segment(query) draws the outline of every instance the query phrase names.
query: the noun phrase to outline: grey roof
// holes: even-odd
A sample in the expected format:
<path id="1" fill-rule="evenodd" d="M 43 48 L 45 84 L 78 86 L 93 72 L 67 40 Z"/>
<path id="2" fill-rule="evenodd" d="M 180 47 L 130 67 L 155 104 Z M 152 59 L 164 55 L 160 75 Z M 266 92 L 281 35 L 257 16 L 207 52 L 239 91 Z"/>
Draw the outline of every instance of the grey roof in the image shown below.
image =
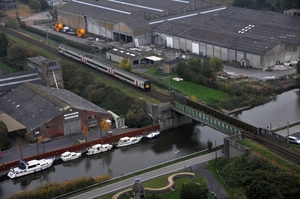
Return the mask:
<path id="1" fill-rule="evenodd" d="M 4 75 L 0 76 L 0 92 L 8 91 L 13 89 L 17 87 L 25 82 L 31 82 L 39 84 L 43 84 L 46 85 L 46 81 L 42 79 L 36 71 L 32 70 L 28 71 L 24 71 L 11 74 Z"/>
<path id="2" fill-rule="evenodd" d="M 300 46 L 300 22 L 299 17 L 271 12 L 267 12 L 241 8 L 229 7 L 227 9 L 205 14 L 200 14 L 188 18 L 184 18 L 173 21 L 166 21 L 153 27 L 153 31 L 170 35 L 180 36 L 201 42 L 204 42 L 218 45 L 246 52 L 251 52 L 257 54 L 263 53 L 281 43 L 288 43 Z"/>
<path id="3" fill-rule="evenodd" d="M 53 89 L 55 88 L 40 85 L 36 85 L 31 83 L 24 83 L 12 91 L 6 94 L 0 98 L 0 110 L 2 110 L 16 120 L 27 127 L 27 129 L 35 129 L 67 110 L 69 108 L 74 108 L 86 110 L 92 110 L 98 112 L 106 112 L 106 111 L 86 100 L 65 89 Z"/>
<path id="4" fill-rule="evenodd" d="M 123 22 L 129 27 L 133 29 L 138 28 L 150 26 L 148 22 L 145 19 L 141 17 L 136 17 L 138 18 L 131 18 L 133 19 L 129 18 L 124 20 Z"/>
<path id="5" fill-rule="evenodd" d="M 157 0 L 124 0 L 120 1 L 114 0 L 100 0 L 96 1 L 92 0 L 73 0 L 73 1 L 66 3 L 57 9 L 77 14 L 95 18 L 114 23 L 117 23 L 138 12 L 142 13 L 146 13 L 147 16 L 153 16 L 160 17 L 168 15 L 177 14 L 184 12 L 188 12 L 197 9 L 205 8 L 215 6 L 212 4 L 200 1 L 185 0 L 183 1 Z M 193 2 L 193 6 L 187 6 Z"/>

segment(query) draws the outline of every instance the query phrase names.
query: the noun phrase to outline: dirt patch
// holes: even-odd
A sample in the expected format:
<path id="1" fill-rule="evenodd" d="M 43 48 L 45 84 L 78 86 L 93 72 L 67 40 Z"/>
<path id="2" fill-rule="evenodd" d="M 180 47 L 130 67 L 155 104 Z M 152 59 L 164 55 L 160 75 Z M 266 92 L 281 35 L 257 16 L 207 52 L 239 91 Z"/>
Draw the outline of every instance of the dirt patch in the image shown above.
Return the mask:
<path id="1" fill-rule="evenodd" d="M 22 4 L 20 4 L 20 8 L 15 10 L 11 10 L 5 11 L 5 13 L 7 16 L 8 17 L 15 18 L 17 13 L 18 13 L 21 18 L 22 16 L 22 20 L 23 19 L 27 18 L 33 15 L 34 13 L 34 11 L 30 10 L 29 6 Z"/>

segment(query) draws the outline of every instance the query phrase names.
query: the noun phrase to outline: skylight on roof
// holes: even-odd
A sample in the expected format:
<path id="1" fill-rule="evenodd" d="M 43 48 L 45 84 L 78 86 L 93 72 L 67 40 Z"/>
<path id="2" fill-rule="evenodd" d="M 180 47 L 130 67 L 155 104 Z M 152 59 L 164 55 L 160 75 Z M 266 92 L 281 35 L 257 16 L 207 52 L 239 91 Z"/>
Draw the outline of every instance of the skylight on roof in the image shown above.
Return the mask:
<path id="1" fill-rule="evenodd" d="M 126 14 L 130 14 L 132 13 L 120 10 L 115 9 L 102 6 L 99 6 L 94 4 L 83 2 L 76 0 L 74 0 L 72 1 L 80 4 L 88 5 L 90 6 L 99 8 L 108 10 L 121 13 Z"/>
<path id="2" fill-rule="evenodd" d="M 124 2 L 113 0 L 108 0 L 108 1 L 121 4 L 124 5 L 126 5 L 135 7 L 142 8 L 155 11 L 162 12 L 163 12 L 163 10 L 149 7 L 144 6 L 135 4 L 131 4 L 131 3 Z"/>

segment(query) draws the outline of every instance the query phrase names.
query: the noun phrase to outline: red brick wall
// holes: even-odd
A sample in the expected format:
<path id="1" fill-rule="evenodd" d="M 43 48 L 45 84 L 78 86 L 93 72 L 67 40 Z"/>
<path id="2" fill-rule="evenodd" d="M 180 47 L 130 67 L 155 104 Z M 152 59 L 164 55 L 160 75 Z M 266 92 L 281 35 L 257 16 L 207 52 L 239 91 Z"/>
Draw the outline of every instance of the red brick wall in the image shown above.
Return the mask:
<path id="1" fill-rule="evenodd" d="M 120 138 L 122 137 L 129 136 L 129 137 L 133 136 L 142 135 L 146 133 L 154 131 L 159 129 L 159 125 L 155 125 L 153 126 L 147 127 L 120 134 L 114 135 L 84 143 L 66 147 L 47 152 L 24 158 L 24 160 L 41 159 L 51 157 L 60 157 L 61 154 L 66 151 L 82 151 L 86 148 L 90 146 L 95 144 L 108 143 L 112 144 L 117 143 Z M 10 167 L 17 166 L 19 160 L 17 160 L 4 164 L 0 165 L 0 172 L 9 171 Z"/>

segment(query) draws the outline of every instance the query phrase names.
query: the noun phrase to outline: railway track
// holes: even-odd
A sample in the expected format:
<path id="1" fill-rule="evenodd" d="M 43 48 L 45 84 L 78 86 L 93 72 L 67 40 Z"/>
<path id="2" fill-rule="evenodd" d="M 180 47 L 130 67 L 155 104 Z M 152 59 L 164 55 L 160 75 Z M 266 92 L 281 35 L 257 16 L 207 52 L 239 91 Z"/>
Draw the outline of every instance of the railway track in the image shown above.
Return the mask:
<path id="1" fill-rule="evenodd" d="M 264 146 L 270 151 L 282 158 L 287 160 L 295 164 L 300 165 L 300 154 L 297 152 L 287 147 L 283 146 L 279 143 L 273 140 L 267 138 L 260 135 L 256 135 L 249 132 L 245 132 L 243 133 L 245 137 L 258 143 Z"/>
<path id="2" fill-rule="evenodd" d="M 116 82 L 137 92 L 141 93 L 141 94 L 152 98 L 164 103 L 165 102 L 173 101 L 172 100 L 172 98 L 156 90 L 152 89 L 152 90 L 147 92 L 143 91 L 140 89 L 132 86 L 124 82 L 120 81 L 115 78 L 111 76 L 98 71 L 87 66 L 86 65 L 76 61 L 68 58 L 64 56 L 59 53 L 58 49 L 43 42 L 35 38 L 34 37 L 21 32 L 10 29 L 3 26 L 0 26 L 0 31 L 1 31 L 7 34 L 11 35 L 24 41 L 32 44 L 47 51 L 56 56 L 61 60 L 64 60 L 78 64 L 82 65 L 81 66 L 86 68 L 91 71 L 98 74 L 100 76 L 104 76 L 112 81 Z"/>

